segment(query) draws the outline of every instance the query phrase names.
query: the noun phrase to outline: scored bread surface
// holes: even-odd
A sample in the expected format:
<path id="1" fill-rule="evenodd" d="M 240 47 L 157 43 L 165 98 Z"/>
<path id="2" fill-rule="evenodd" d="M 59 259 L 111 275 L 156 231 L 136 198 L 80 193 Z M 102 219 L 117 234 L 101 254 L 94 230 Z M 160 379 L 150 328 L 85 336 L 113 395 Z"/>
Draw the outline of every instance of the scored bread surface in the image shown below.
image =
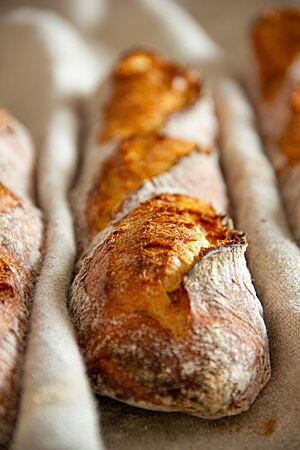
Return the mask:
<path id="1" fill-rule="evenodd" d="M 260 303 L 256 296 L 244 256 L 247 244 L 244 234 L 233 229 L 226 216 L 228 203 L 215 149 L 217 125 L 209 90 L 200 83 L 196 74 L 145 50 L 137 50 L 126 54 L 92 101 L 88 141 L 81 174 L 73 193 L 73 203 L 79 250 L 76 276 L 72 286 L 69 305 L 80 344 L 95 391 L 141 407 L 169 411 L 181 411 L 212 419 L 241 412 L 248 408 L 269 378 L 270 372 L 267 336 Z"/>

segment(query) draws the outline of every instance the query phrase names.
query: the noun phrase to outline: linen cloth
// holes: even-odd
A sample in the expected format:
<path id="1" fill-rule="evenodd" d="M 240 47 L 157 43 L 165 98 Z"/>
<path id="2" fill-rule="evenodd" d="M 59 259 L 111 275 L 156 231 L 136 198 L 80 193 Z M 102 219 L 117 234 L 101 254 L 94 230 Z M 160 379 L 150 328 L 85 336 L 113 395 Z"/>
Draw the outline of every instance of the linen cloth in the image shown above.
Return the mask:
<path id="1" fill-rule="evenodd" d="M 15 449 L 63 449 L 96 448 L 100 446 L 95 423 L 96 413 L 65 308 L 65 296 L 70 279 L 74 255 L 74 239 L 66 196 L 76 164 L 76 136 L 78 124 L 73 100 L 92 92 L 97 78 L 101 78 L 119 52 L 131 46 L 148 45 L 181 62 L 191 64 L 202 71 L 214 84 L 222 73 L 232 70 L 242 76 L 241 65 L 212 41 L 197 22 L 178 4 L 170 0 L 42 0 L 31 2 L 37 6 L 57 10 L 75 25 L 87 43 L 88 49 L 71 26 L 52 13 L 35 9 L 16 12 L 18 24 L 1 24 L 1 28 L 14 47 L 4 47 L 0 36 L 0 60 L 6 57 L 5 75 L 0 74 L 0 101 L 28 125 L 39 144 L 42 135 L 47 135 L 46 144 L 40 148 L 39 190 L 41 204 L 49 219 L 47 254 L 35 299 L 24 380 L 24 391 L 15 440 Z M 247 254 L 256 289 L 265 309 L 265 319 L 269 331 L 272 365 L 272 378 L 250 410 L 240 416 L 211 422 L 183 414 L 150 412 L 127 406 L 109 399 L 98 398 L 98 414 L 103 447 L 112 450 L 201 450 L 284 449 L 295 450 L 300 447 L 300 393 L 298 380 L 300 376 L 299 340 L 300 320 L 300 253 L 289 233 L 271 166 L 264 155 L 247 102 L 237 86 L 223 81 L 215 92 L 222 133 L 222 160 L 234 207 L 233 212 L 238 226 L 247 232 L 250 245 Z M 72 30 L 75 53 L 67 62 L 70 49 L 62 44 L 62 28 Z M 14 29 L 24 25 L 28 20 L 36 38 L 34 48 L 26 36 Z M 32 54 L 32 48 L 36 49 L 34 66 L 25 79 L 21 76 L 23 65 Z M 52 34 L 45 41 L 36 30 L 46 30 L 50 22 L 60 27 L 60 33 Z M 65 382 L 67 378 L 52 376 L 51 365 L 55 368 L 58 360 L 62 373 L 73 373 L 73 383 Z M 62 279 L 62 289 L 52 289 L 58 274 Z M 35 96 L 34 85 L 42 80 L 48 80 Z M 192 11 L 197 12 L 196 2 L 182 0 Z M 51 407 L 47 396 L 48 383 L 55 384 L 51 394 Z M 240 20 L 230 23 L 239 37 Z M 220 0 L 220 15 L 230 15 Z M 58 155 L 65 152 L 70 158 L 63 162 Z M 204 14 L 203 20 L 209 33 L 209 21 Z M 12 8 L 5 0 L 0 8 Z M 58 397 L 61 392 L 66 393 L 64 402 Z M 43 394 L 35 397 L 37 385 Z M 14 5 L 32 3 L 12 1 Z M 49 326 L 53 317 L 55 330 Z M 257 5 L 260 10 L 263 2 L 256 1 Z M 228 42 L 224 28 L 225 48 Z M 54 264 L 59 257 L 59 268 Z M 86 418 L 80 421 L 80 414 Z"/>

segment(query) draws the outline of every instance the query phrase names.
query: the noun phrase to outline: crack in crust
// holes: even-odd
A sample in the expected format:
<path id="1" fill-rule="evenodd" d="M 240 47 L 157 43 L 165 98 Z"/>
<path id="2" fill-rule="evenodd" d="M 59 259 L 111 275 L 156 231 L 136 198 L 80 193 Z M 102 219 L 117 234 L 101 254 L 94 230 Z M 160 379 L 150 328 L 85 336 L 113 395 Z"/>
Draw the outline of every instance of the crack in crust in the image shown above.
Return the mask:
<path id="1" fill-rule="evenodd" d="M 134 134 L 146 134 L 157 130 L 162 127 L 171 114 L 192 104 L 199 97 L 201 89 L 198 78 L 193 72 L 182 68 L 173 63 L 146 50 L 136 50 L 128 53 L 120 60 L 112 77 L 112 93 L 104 108 L 104 126 L 100 135 L 100 140 L 105 141 L 115 137 L 125 137 Z"/>
<path id="2" fill-rule="evenodd" d="M 131 137 L 121 141 L 113 155 L 106 160 L 101 170 L 100 176 L 96 180 L 87 197 L 86 209 L 85 212 L 91 238 L 108 225 L 109 222 L 118 210 L 121 204 L 128 194 L 141 186 L 145 180 L 150 179 L 160 174 L 169 170 L 176 162 L 180 158 L 196 150 L 196 144 L 171 138 L 158 134 L 152 135 Z"/>
<path id="3" fill-rule="evenodd" d="M 142 310 L 146 309 L 167 328 L 178 334 L 183 333 L 187 323 L 187 318 L 184 313 L 185 307 L 181 308 L 181 301 L 186 297 L 181 286 L 183 275 L 189 271 L 193 265 L 212 249 L 235 245 L 242 238 L 239 233 L 222 225 L 222 216 L 217 216 L 211 208 L 198 199 L 180 195 L 162 194 L 143 203 L 115 225 L 115 229 L 103 244 L 96 260 L 92 262 L 86 280 L 86 289 L 89 294 L 96 298 L 100 297 L 107 306 L 108 314 L 112 317 L 120 311 L 129 314 L 139 309 L 139 304 Z M 170 293 L 174 301 L 170 301 Z"/>

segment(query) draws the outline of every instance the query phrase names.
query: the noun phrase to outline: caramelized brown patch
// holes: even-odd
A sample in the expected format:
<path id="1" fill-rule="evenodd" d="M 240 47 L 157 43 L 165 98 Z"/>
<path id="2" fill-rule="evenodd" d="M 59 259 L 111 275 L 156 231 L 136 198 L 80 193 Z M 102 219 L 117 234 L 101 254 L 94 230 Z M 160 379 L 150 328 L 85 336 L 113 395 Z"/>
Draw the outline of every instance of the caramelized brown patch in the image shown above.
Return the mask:
<path id="1" fill-rule="evenodd" d="M 104 141 L 116 136 L 123 137 L 135 134 L 146 134 L 159 129 L 171 114 L 189 105 L 198 98 L 200 91 L 200 86 L 198 78 L 192 72 L 182 68 L 148 51 L 142 50 L 137 50 L 129 53 L 120 60 L 112 77 L 112 90 L 111 95 L 105 107 L 104 116 L 104 127 L 99 138 Z"/>
<path id="2" fill-rule="evenodd" d="M 292 165 L 296 164 L 300 162 L 300 83 L 294 87 L 291 95 L 289 107 L 290 111 L 290 117 L 286 128 L 283 133 L 280 137 L 278 141 L 278 145 L 282 152 L 286 155 L 287 159 L 287 164 Z"/>
<path id="3" fill-rule="evenodd" d="M 179 337 L 188 329 L 190 310 L 189 298 L 182 284 L 183 277 L 194 265 L 201 258 L 213 249 L 235 245 L 241 241 L 241 234 L 221 224 L 222 218 L 216 215 L 211 207 L 199 200 L 187 196 L 162 194 L 143 203 L 118 223 L 117 227 L 97 250 L 88 265 L 84 283 L 89 297 L 96 302 L 101 302 L 103 319 L 106 324 L 118 320 L 118 316 L 139 314 L 157 321 L 161 327 Z"/>
<path id="4" fill-rule="evenodd" d="M 177 159 L 186 155 L 196 149 L 196 144 L 188 142 L 157 135 L 149 135 L 142 137 L 132 137 L 123 140 L 112 157 L 107 160 L 102 169 L 100 175 L 88 196 L 87 204 L 85 212 L 90 234 L 93 236 L 107 225 L 128 193 L 138 188 L 144 181 L 170 169 L 175 164 Z"/>
<path id="5" fill-rule="evenodd" d="M 296 55 L 300 53 L 300 7 L 291 7 L 286 9 L 276 10 L 272 10 L 264 14 L 256 23 L 253 30 L 253 38 L 254 48 L 258 60 L 260 75 L 261 92 L 265 99 L 270 100 L 277 92 L 281 86 L 288 69 Z"/>

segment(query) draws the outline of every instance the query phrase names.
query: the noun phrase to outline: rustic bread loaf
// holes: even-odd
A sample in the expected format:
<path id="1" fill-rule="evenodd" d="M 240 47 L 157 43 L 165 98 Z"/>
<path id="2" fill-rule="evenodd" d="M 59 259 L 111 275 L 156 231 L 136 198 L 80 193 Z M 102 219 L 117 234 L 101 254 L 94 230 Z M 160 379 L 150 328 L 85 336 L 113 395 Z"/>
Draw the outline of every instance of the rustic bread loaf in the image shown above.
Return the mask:
<path id="1" fill-rule="evenodd" d="M 199 81 L 197 75 L 147 51 L 139 50 L 128 53 L 121 59 L 112 75 L 99 91 L 92 103 L 88 141 L 81 174 L 73 194 L 73 203 L 79 247 L 78 271 L 72 286 L 69 305 L 80 344 L 95 391 L 140 407 L 170 411 L 180 411 L 211 419 L 238 413 L 247 409 L 269 378 L 270 372 L 267 334 L 262 315 L 262 309 L 254 290 L 244 256 L 247 244 L 244 234 L 233 229 L 226 215 L 228 203 L 215 149 L 217 124 L 209 92 Z"/>
<path id="2" fill-rule="evenodd" d="M 33 204 L 33 150 L 31 142 L 25 129 L 4 110 L 0 110 L 0 313 L 0 448 L 6 448 L 10 440 L 15 419 L 20 388 L 20 377 L 29 322 L 30 304 L 33 292 L 35 278 L 38 270 L 41 258 L 42 232 L 41 214 Z"/>
<path id="3" fill-rule="evenodd" d="M 120 61 L 111 77 L 104 83 L 91 101 L 87 131 L 87 145 L 79 180 L 73 191 L 73 204 L 81 252 L 98 232 L 107 225 L 127 196 L 152 178 L 166 173 L 177 165 L 185 168 L 178 167 L 176 176 L 181 183 L 183 193 L 188 182 L 185 176 L 188 167 L 197 166 L 195 177 L 204 178 L 199 187 L 192 179 L 189 188 L 194 189 L 197 196 L 197 189 L 205 190 L 204 197 L 219 211 L 225 211 L 228 204 L 223 181 L 219 173 L 216 154 L 212 151 L 216 134 L 216 121 L 210 96 L 200 83 L 195 73 L 179 67 L 152 53 L 140 50 L 131 53 Z M 214 189 L 210 190 L 213 182 Z"/>
<path id="4" fill-rule="evenodd" d="M 249 85 L 259 117 L 259 121 L 266 144 L 267 151 L 277 173 L 283 200 L 291 226 L 298 243 L 300 243 L 300 7 L 290 7 L 288 8 L 268 11 L 261 15 L 252 27 L 251 45 L 253 62 L 249 71 Z"/>

